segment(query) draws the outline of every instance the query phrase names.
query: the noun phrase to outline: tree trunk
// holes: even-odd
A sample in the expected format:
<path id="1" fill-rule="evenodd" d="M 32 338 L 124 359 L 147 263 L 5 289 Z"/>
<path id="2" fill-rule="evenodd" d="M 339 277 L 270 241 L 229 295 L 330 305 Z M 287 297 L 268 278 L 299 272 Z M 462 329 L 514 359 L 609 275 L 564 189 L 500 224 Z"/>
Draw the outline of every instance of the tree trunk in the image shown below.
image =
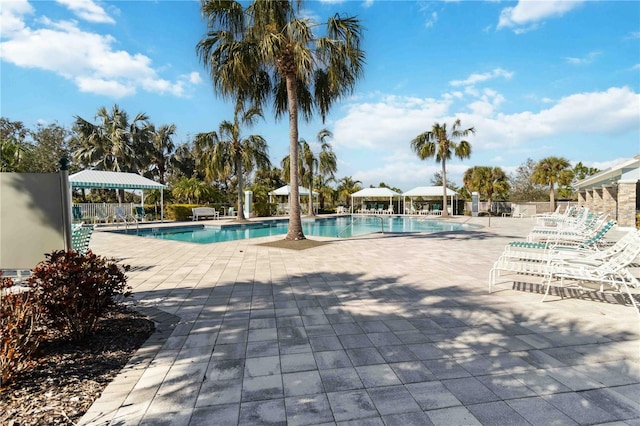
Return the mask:
<path id="1" fill-rule="evenodd" d="M 298 123 L 297 88 L 294 74 L 288 74 L 286 77 L 286 84 L 288 100 L 290 139 L 290 159 L 289 163 L 290 167 L 290 206 L 288 232 L 284 240 L 301 240 L 305 239 L 302 228 L 300 203 L 299 201 L 298 160 L 299 156 L 298 151 Z"/>
<path id="2" fill-rule="evenodd" d="M 448 217 L 447 202 L 447 189 L 446 168 L 446 162 L 445 158 L 442 158 L 442 173 L 443 195 L 443 206 L 441 216 L 446 217 Z"/>
<path id="3" fill-rule="evenodd" d="M 237 175 L 238 181 L 238 185 L 237 206 L 238 204 L 237 221 L 241 221 L 245 220 L 243 209 L 243 200 L 242 196 L 243 188 L 243 181 L 242 164 L 240 159 L 236 158 L 235 160 L 236 164 L 235 163 L 235 168 Z"/>
<path id="4" fill-rule="evenodd" d="M 311 179 L 308 190 L 309 190 L 308 210 L 308 215 L 311 216 L 315 216 L 315 214 L 313 210 L 313 174 L 312 172 Z"/>
<path id="5" fill-rule="evenodd" d="M 553 182 L 550 186 L 550 212 L 554 212 L 555 210 L 555 190 Z"/>

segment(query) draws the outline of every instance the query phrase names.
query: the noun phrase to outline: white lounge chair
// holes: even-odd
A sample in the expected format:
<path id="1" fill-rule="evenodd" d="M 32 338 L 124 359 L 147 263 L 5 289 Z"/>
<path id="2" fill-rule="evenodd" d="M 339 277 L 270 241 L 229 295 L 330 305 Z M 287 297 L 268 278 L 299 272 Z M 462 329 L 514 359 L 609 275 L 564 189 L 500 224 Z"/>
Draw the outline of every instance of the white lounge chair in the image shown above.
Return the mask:
<path id="1" fill-rule="evenodd" d="M 589 219 L 588 221 L 577 224 L 572 227 L 552 227 L 550 228 L 536 227 L 530 231 L 527 237 L 527 241 L 543 241 L 565 239 L 583 240 L 591 237 L 604 228 L 613 226 L 615 221 L 606 221 L 606 215 L 600 215 L 595 219 Z"/>
<path id="2" fill-rule="evenodd" d="M 634 233 L 624 249 L 604 259 L 598 259 L 587 256 L 577 256 L 571 259 L 550 259 L 544 262 L 516 261 L 509 259 L 495 262 L 489 274 L 489 293 L 493 292 L 493 288 L 496 284 L 501 272 L 505 272 L 517 275 L 532 275 L 542 277 L 542 284 L 546 287 L 543 302 L 548 295 L 553 280 L 558 281 L 562 288 L 569 281 L 571 285 L 583 289 L 583 283 L 599 283 L 599 292 L 604 291 L 604 285 L 607 284 L 619 292 L 625 291 L 639 316 L 638 308 L 629 286 L 636 287 L 640 286 L 637 278 L 629 271 L 628 267 L 640 254 L 640 233 Z"/>
<path id="3" fill-rule="evenodd" d="M 138 223 L 138 221 L 133 215 L 126 213 L 124 206 L 115 206 L 115 212 L 113 222 L 119 227 L 120 222 L 124 223 L 127 228 L 129 223 Z"/>
<path id="4" fill-rule="evenodd" d="M 94 224 L 96 224 L 99 222 L 109 223 L 111 219 L 110 215 L 107 214 L 102 206 L 96 206 L 95 209 Z"/>
<path id="5" fill-rule="evenodd" d="M 537 249 L 519 250 L 505 249 L 497 261 L 523 261 L 546 262 L 554 260 L 566 260 L 580 258 L 602 261 L 615 254 L 625 249 L 627 245 L 640 238 L 640 230 L 631 230 L 612 245 L 602 249 L 598 249 L 595 245 L 588 247 L 582 247 L 574 246 Z"/>
<path id="6" fill-rule="evenodd" d="M 79 224 L 79 225 L 74 227 L 72 231 L 72 249 L 76 251 L 81 254 L 84 254 L 88 251 L 90 239 L 94 230 L 94 226 L 90 225 Z"/>
<path id="7" fill-rule="evenodd" d="M 514 218 L 523 218 L 526 216 L 528 209 L 526 208 L 520 208 L 519 204 L 518 206 L 517 204 L 515 208 L 513 211 L 511 216 Z"/>

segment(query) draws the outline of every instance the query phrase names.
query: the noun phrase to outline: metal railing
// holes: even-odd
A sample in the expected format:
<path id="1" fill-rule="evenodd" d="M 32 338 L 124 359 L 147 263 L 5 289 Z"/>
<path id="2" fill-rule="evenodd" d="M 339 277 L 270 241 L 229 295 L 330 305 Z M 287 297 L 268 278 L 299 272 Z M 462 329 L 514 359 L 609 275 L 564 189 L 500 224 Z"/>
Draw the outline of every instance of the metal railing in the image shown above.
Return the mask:
<path id="1" fill-rule="evenodd" d="M 343 229 L 337 234 L 337 238 L 340 238 L 343 233 L 350 228 L 352 228 L 355 222 L 355 221 L 359 216 L 354 214 L 352 215 L 351 216 L 351 222 Z M 367 215 L 361 215 L 363 219 L 364 218 L 375 218 L 380 220 L 381 222 L 381 231 L 384 235 L 384 218 L 377 215 L 369 214 L 365 214 Z"/>
<path id="2" fill-rule="evenodd" d="M 80 207 L 82 215 L 82 220 L 92 223 L 102 222 L 107 223 L 114 221 L 116 217 L 116 207 L 120 207 L 124 208 L 125 214 L 133 216 L 133 209 L 136 204 L 132 203 L 119 204 L 117 203 L 75 203 L 72 205 Z"/>

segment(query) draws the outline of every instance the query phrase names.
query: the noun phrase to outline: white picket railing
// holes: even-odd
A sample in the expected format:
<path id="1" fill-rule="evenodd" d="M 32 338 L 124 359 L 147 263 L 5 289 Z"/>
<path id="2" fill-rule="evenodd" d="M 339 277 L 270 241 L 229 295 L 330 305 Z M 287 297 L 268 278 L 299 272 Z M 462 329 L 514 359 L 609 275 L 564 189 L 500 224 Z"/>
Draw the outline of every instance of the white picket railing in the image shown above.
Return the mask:
<path id="1" fill-rule="evenodd" d="M 99 223 L 101 222 L 108 223 L 114 220 L 115 216 L 115 207 L 123 207 L 125 210 L 125 214 L 129 215 L 133 215 L 133 209 L 136 204 L 132 203 L 126 203 L 122 204 L 114 203 L 74 203 L 74 207 L 79 206 L 81 210 L 83 220 L 88 223 Z"/>

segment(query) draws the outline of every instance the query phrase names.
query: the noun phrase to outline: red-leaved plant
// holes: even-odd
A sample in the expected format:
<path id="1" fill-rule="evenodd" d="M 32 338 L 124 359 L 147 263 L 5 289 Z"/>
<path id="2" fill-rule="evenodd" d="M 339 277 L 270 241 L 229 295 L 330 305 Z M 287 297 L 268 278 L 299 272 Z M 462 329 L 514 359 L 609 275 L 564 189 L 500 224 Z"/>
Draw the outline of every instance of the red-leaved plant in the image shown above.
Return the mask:
<path id="1" fill-rule="evenodd" d="M 2 271 L 0 271 L 0 389 L 7 385 L 20 373 L 30 367 L 33 362 L 32 357 L 43 338 L 44 332 L 40 322 L 42 313 L 40 307 L 36 301 L 33 293 L 27 289 L 13 287 L 13 281 L 7 277 L 2 277 Z"/>
<path id="2" fill-rule="evenodd" d="M 97 255 L 90 250 L 83 254 L 73 251 L 58 250 L 46 255 L 46 260 L 38 264 L 27 281 L 36 295 L 38 302 L 42 306 L 46 320 L 49 326 L 66 334 L 72 339 L 78 339 L 95 331 L 99 318 L 112 306 L 116 304 L 115 297 L 120 296 L 126 297 L 130 295 L 130 289 L 126 284 L 125 272 L 129 270 L 129 266 L 120 266 L 113 261 Z"/>

